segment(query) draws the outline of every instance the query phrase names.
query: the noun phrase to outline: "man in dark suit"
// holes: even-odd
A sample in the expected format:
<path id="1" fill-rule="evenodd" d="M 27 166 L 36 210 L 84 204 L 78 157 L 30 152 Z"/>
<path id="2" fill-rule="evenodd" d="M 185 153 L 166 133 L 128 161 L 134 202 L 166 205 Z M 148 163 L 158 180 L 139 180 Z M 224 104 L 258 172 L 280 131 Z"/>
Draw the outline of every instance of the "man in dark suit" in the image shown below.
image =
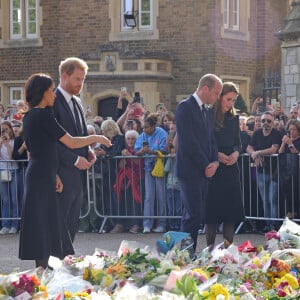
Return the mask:
<path id="1" fill-rule="evenodd" d="M 75 235 L 78 230 L 79 222 L 80 210 L 82 202 L 82 191 L 84 180 L 86 181 L 86 172 L 81 171 L 89 169 L 96 160 L 94 152 L 88 147 L 77 149 L 70 149 L 59 142 L 58 147 L 59 164 L 58 173 L 63 183 L 63 189 L 62 193 L 58 194 L 63 210 L 72 241 L 74 241 Z M 80 99 L 76 97 L 80 92 L 82 88 L 88 68 L 87 64 L 82 60 L 75 57 L 70 57 L 61 62 L 59 67 L 60 83 L 56 91 L 56 98 L 54 106 L 54 111 L 56 118 L 61 125 L 65 128 L 67 132 L 73 136 L 87 136 L 87 128 Z"/>
<path id="2" fill-rule="evenodd" d="M 205 204 L 208 187 L 209 179 L 214 175 L 219 164 L 218 159 L 218 150 L 213 131 L 213 114 L 208 105 L 212 105 L 219 97 L 222 89 L 222 82 L 220 78 L 213 74 L 206 74 L 200 79 L 198 87 L 194 94 L 183 100 L 177 106 L 175 117 L 177 132 L 177 139 L 176 170 L 180 185 L 182 199 L 184 210 L 182 218 L 182 231 L 190 233 L 194 243 L 194 251 L 196 251 L 198 230 L 201 224 L 204 224 Z"/>

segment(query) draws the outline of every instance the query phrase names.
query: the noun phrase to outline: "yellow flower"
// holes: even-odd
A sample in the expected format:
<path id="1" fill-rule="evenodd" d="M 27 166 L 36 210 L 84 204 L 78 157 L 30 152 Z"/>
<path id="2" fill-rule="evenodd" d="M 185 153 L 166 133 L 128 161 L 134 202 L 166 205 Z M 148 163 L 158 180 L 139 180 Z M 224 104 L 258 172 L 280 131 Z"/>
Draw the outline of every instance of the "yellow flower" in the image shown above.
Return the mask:
<path id="1" fill-rule="evenodd" d="M 88 268 L 85 268 L 84 270 L 83 279 L 86 280 L 87 280 L 89 276 L 89 272 Z"/>
<path id="2" fill-rule="evenodd" d="M 222 284 L 217 283 L 213 285 L 212 285 L 210 289 L 211 292 L 216 296 L 221 295 L 225 296 L 225 299 L 228 300 L 229 298 L 229 294 L 228 289 L 223 286 Z"/>
<path id="3" fill-rule="evenodd" d="M 112 281 L 112 278 L 108 273 L 105 277 L 105 287 L 107 287 L 111 285 Z"/>
<path id="4" fill-rule="evenodd" d="M 211 293 L 207 291 L 203 291 L 201 294 L 201 296 L 202 296 L 207 300 L 215 300 L 215 296 L 213 295 L 211 295 Z"/>
<path id="5" fill-rule="evenodd" d="M 252 260 L 253 261 L 251 262 L 259 268 L 261 267 L 261 262 L 259 258 L 257 257 L 256 257 Z"/>
<path id="6" fill-rule="evenodd" d="M 72 295 L 74 296 L 77 297 L 75 296 L 82 298 L 91 299 L 91 296 L 86 292 L 79 291 L 81 292 L 76 292 Z"/>
<path id="7" fill-rule="evenodd" d="M 270 257 L 270 253 L 266 253 L 266 255 L 264 255 L 262 259 L 263 263 L 267 263 L 269 261 Z"/>
<path id="8" fill-rule="evenodd" d="M 288 273 L 286 274 L 282 277 L 274 280 L 276 280 L 275 286 L 277 286 L 281 283 L 283 282 L 287 282 L 293 289 L 297 289 L 299 286 L 297 279 L 292 275 Z"/>
<path id="9" fill-rule="evenodd" d="M 65 290 L 64 293 L 64 297 L 67 298 L 71 298 L 72 296 L 72 295 L 69 291 Z"/>
<path id="10" fill-rule="evenodd" d="M 204 271 L 200 268 L 195 268 L 197 269 L 193 269 L 192 272 L 196 272 L 200 275 L 201 275 L 206 279 L 210 278 L 209 277 L 205 271 Z"/>

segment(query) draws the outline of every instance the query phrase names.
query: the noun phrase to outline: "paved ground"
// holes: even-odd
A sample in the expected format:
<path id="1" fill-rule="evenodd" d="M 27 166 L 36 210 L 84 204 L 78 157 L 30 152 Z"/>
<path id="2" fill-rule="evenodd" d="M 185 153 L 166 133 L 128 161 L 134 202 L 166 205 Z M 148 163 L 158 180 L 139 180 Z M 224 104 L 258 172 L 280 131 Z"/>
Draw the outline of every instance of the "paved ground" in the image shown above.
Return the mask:
<path id="1" fill-rule="evenodd" d="M 129 234 L 131 233 L 113 234 L 83 233 L 78 233 L 75 242 L 75 250 L 76 254 L 92 254 L 96 248 L 113 251 L 117 251 L 120 245 L 123 240 L 136 241 L 155 248 L 157 238 L 158 239 L 162 239 L 162 234 Z M 4 235 L 0 236 L 0 274 L 7 274 L 15 270 L 23 271 L 34 268 L 34 261 L 22 261 L 18 259 L 19 234 L 14 235 Z M 263 235 L 255 234 L 238 234 L 235 238 L 235 244 L 239 245 L 240 244 L 247 240 L 251 241 L 253 245 L 265 244 L 265 239 Z M 205 246 L 205 235 L 198 235 L 198 244 L 197 251 L 201 251 Z M 223 237 L 219 234 L 216 242 L 221 242 Z"/>

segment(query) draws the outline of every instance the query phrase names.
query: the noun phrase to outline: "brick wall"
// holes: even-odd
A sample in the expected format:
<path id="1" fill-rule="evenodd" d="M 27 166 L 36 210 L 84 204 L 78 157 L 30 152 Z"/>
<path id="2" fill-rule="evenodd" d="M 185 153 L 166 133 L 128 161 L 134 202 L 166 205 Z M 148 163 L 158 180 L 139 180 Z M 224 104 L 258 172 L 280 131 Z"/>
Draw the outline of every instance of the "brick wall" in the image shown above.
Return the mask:
<path id="1" fill-rule="evenodd" d="M 220 31 L 222 20 L 220 12 L 220 0 L 191 0 L 187 1 L 169 0 L 154 0 L 159 2 L 159 14 L 156 21 L 159 33 L 159 40 L 133 40 L 113 42 L 109 41 L 109 35 L 111 28 L 111 21 L 109 17 L 109 0 L 51 0 L 40 0 L 43 18 L 41 27 L 42 47 L 22 48 L 0 48 L 0 81 L 25 80 L 31 73 L 41 71 L 49 73 L 58 81 L 58 65 L 61 60 L 69 56 L 87 57 L 89 59 L 98 60 L 103 49 L 113 49 L 118 51 L 121 57 L 134 57 L 136 53 L 154 52 L 164 54 L 172 60 L 172 80 L 157 85 L 159 98 L 154 101 L 166 102 L 167 106 L 174 110 L 176 106 L 176 96 L 192 93 L 196 88 L 200 77 L 206 72 L 214 72 L 220 75 L 249 78 L 250 86 L 248 95 L 242 95 L 247 99 L 260 91 L 261 85 L 262 72 L 270 67 L 278 69 L 281 65 L 280 44 L 274 34 L 280 27 L 283 18 L 286 14 L 288 0 L 249 0 L 251 18 L 248 20 L 249 40 L 231 39 L 222 37 Z M 120 86 L 127 85 L 133 92 L 135 88 L 134 79 L 118 78 L 113 76 L 103 82 L 99 79 L 88 82 L 87 89 L 90 96 L 99 93 L 104 89 L 119 91 Z"/>

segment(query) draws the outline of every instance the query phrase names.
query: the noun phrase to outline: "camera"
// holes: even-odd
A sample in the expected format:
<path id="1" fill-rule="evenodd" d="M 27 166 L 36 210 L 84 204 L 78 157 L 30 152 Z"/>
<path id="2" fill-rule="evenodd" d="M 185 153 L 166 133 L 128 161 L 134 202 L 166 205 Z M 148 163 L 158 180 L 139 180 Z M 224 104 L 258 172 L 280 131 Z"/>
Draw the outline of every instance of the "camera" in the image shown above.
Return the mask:
<path id="1" fill-rule="evenodd" d="M 140 103 L 141 102 L 140 93 L 141 92 L 135 92 L 134 98 L 133 101 L 135 103 Z"/>
<path id="2" fill-rule="evenodd" d="M 147 141 L 143 141 L 143 145 L 142 143 L 143 147 L 145 147 L 149 146 L 149 142 Z"/>

